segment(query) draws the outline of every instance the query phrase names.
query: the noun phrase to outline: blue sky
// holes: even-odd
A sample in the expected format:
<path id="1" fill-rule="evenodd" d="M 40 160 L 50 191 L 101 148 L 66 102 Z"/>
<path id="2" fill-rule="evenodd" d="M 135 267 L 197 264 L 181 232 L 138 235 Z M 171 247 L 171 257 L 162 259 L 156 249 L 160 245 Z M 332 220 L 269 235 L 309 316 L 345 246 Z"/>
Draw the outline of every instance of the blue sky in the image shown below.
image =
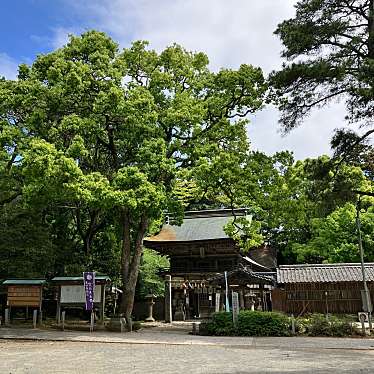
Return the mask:
<path id="1" fill-rule="evenodd" d="M 1 10 L 0 32 L 1 38 L 0 51 L 16 61 L 31 61 L 39 53 L 44 53 L 50 51 L 53 47 L 54 30 L 59 27 L 73 25 L 79 23 L 79 16 L 75 17 L 64 5 L 64 1 L 56 0 L 14 0 L 10 1 L 6 0 L 2 0 L 0 4 Z"/>
<path id="2" fill-rule="evenodd" d="M 281 66 L 282 61 L 280 57 L 281 44 L 273 32 L 279 22 L 293 16 L 295 0 L 100 0 L 0 0 L 0 74 L 12 79 L 16 77 L 18 63 L 31 64 L 37 54 L 49 52 L 65 44 L 69 33 L 78 34 L 85 30 L 96 29 L 107 32 L 124 48 L 137 39 L 149 40 L 151 47 L 160 50 L 175 41 L 190 50 L 206 52 L 209 56 L 211 69 L 215 70 L 222 68 L 236 68 L 243 63 L 248 63 L 262 67 L 266 73 Z M 295 130 L 285 137 L 281 136 L 278 121 L 279 114 L 275 108 L 266 108 L 251 119 L 248 132 L 252 147 L 270 154 L 280 150 L 292 150 L 297 158 L 315 157 L 323 153 L 330 153 L 329 142 L 334 128 L 342 126 L 345 112 L 342 105 L 338 104 L 313 113 L 303 126 Z"/>

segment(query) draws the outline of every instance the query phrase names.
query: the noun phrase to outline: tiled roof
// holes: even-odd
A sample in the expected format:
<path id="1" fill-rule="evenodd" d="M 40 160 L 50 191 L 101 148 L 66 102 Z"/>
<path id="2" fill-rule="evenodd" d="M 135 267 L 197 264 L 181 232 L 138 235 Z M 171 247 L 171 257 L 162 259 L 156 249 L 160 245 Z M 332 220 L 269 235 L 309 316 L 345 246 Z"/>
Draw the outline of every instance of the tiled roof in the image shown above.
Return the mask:
<path id="1" fill-rule="evenodd" d="M 42 285 L 47 282 L 46 281 L 45 279 L 8 279 L 3 282 L 3 285 Z"/>
<path id="2" fill-rule="evenodd" d="M 190 212 L 186 212 L 183 222 L 180 226 L 169 224 L 164 224 L 161 230 L 157 235 L 150 237 L 144 239 L 144 245 L 151 247 L 153 242 L 185 242 L 205 240 L 224 239 L 229 238 L 224 229 L 225 225 L 233 220 L 232 209 L 223 209 L 221 210 L 210 210 Z M 234 211 L 237 216 L 244 216 L 246 213 L 244 209 L 235 209 Z M 250 220 L 252 216 L 245 216 Z"/>
<path id="3" fill-rule="evenodd" d="M 62 277 L 55 277 L 50 281 L 58 283 L 73 282 L 81 282 L 83 285 L 83 277 L 78 277 L 80 276 L 74 277 L 60 276 Z M 105 275 L 95 275 L 95 282 L 97 283 L 102 282 L 100 283 L 105 282 L 103 283 L 110 281 L 110 280 L 109 276 Z"/>
<path id="4" fill-rule="evenodd" d="M 357 282 L 362 281 L 361 265 L 358 263 L 339 263 L 335 264 L 313 264 L 291 265 L 281 265 L 277 270 L 277 284 L 294 283 L 306 283 L 313 282 L 317 283 L 346 282 Z M 374 263 L 365 263 L 365 272 L 367 281 L 374 281 Z"/>

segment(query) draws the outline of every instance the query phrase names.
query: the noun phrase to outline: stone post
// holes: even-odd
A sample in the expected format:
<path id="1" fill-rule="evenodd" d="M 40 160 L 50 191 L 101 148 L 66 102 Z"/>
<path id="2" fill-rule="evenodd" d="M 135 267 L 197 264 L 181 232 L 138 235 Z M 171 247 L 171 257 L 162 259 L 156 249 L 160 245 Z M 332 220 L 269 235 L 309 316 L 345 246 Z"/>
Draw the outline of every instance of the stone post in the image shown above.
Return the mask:
<path id="1" fill-rule="evenodd" d="M 145 297 L 147 301 L 148 307 L 148 316 L 145 320 L 145 322 L 155 322 L 155 320 L 153 317 L 153 309 L 154 303 L 155 305 L 154 298 L 157 297 L 153 294 L 149 294 L 145 296 Z"/>
<path id="2" fill-rule="evenodd" d="M 5 326 L 10 325 L 10 310 L 11 309 L 7 308 L 5 310 L 5 317 L 4 324 L 7 325 Z"/>
<path id="3" fill-rule="evenodd" d="M 61 315 L 62 331 L 64 331 L 65 327 L 65 323 L 66 311 L 62 311 Z"/>
<path id="4" fill-rule="evenodd" d="M 33 328 L 36 329 L 37 325 L 37 321 L 38 311 L 36 308 L 34 311 L 33 309 Z"/>
<path id="5" fill-rule="evenodd" d="M 170 275 L 166 275 L 165 278 L 165 322 L 167 323 L 171 323 L 172 321 L 172 301 L 171 282 L 171 277 Z"/>

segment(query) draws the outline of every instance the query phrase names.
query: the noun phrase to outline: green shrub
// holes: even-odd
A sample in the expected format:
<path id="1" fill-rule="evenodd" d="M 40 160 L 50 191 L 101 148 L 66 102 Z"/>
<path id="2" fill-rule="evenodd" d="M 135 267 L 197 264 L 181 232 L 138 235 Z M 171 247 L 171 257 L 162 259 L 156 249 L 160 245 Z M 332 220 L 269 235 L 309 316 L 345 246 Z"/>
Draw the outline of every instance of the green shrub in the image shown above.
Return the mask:
<path id="1" fill-rule="evenodd" d="M 352 335 L 353 331 L 351 324 L 344 321 L 339 321 L 335 322 L 331 322 L 330 330 L 331 334 L 330 336 L 341 337 Z"/>
<path id="2" fill-rule="evenodd" d="M 235 327 L 232 320 L 232 314 L 227 312 L 220 312 L 213 315 L 212 320 L 200 327 L 200 333 L 205 333 L 209 335 L 223 336 L 227 335 L 246 336 L 288 336 L 290 333 L 290 326 L 288 317 L 282 314 L 273 312 L 247 311 L 242 311 L 239 313 L 237 326 Z"/>
<path id="3" fill-rule="evenodd" d="M 234 326 L 231 313 L 224 312 L 214 313 L 212 320 L 200 325 L 200 334 L 223 336 L 289 336 L 291 332 L 290 319 L 286 315 L 275 312 L 249 311 L 240 311 L 238 318 L 238 322 L 236 327 Z M 306 334 L 310 336 L 324 336 L 339 337 L 348 336 L 358 333 L 357 328 L 353 327 L 349 319 L 343 317 L 329 316 L 328 321 L 325 315 L 321 314 L 311 314 L 311 315 L 295 319 L 295 324 L 296 334 Z"/>
<path id="4" fill-rule="evenodd" d="M 348 336 L 353 334 L 357 332 L 348 319 L 331 316 L 327 319 L 325 315 L 321 314 L 312 314 L 309 318 L 305 318 L 302 323 L 305 328 L 305 333 L 311 336 L 324 336 L 339 337 Z"/>
<path id="5" fill-rule="evenodd" d="M 330 325 L 328 321 L 324 315 L 322 314 L 314 314 L 309 317 L 311 318 L 306 320 L 306 333 L 311 336 L 331 336 Z"/>
<path id="6" fill-rule="evenodd" d="M 289 318 L 285 315 L 280 313 L 272 312 L 250 311 L 243 311 L 239 313 L 237 329 L 238 335 L 245 336 L 286 336 L 290 335 L 290 325 Z"/>
<path id="7" fill-rule="evenodd" d="M 232 318 L 232 313 L 226 312 L 218 312 L 213 314 L 212 320 L 206 323 L 205 328 L 208 335 L 224 336 L 227 335 L 236 335 L 234 326 Z"/>

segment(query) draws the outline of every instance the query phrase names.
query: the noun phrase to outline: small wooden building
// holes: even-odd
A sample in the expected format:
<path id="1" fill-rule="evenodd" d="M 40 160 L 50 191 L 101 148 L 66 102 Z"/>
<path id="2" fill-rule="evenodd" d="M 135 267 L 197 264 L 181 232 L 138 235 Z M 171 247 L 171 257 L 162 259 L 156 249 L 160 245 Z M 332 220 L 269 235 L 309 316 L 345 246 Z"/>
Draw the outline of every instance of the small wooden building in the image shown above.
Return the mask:
<path id="1" fill-rule="evenodd" d="M 7 287 L 7 308 L 9 308 L 9 313 L 11 318 L 11 313 L 12 309 L 19 308 L 25 308 L 25 316 L 27 320 L 29 309 L 38 310 L 39 314 L 42 310 L 43 290 L 43 286 L 46 282 L 45 279 L 8 279 L 3 282 L 3 286 Z"/>
<path id="2" fill-rule="evenodd" d="M 86 299 L 83 281 L 83 277 L 68 277 L 62 276 L 60 277 L 54 277 L 51 281 L 52 284 L 57 287 L 57 307 L 56 318 L 59 323 L 60 319 L 62 309 L 75 308 L 84 308 Z M 110 278 L 105 275 L 95 275 L 94 302 L 94 309 L 99 310 L 100 322 L 104 322 L 105 298 L 105 286 L 110 282 Z"/>
<path id="3" fill-rule="evenodd" d="M 230 272 L 243 267 L 250 271 L 250 275 L 247 280 L 241 283 L 240 290 L 244 290 L 241 298 L 243 308 L 245 295 L 253 295 L 260 290 L 261 284 L 256 277 L 256 273 L 271 273 L 276 267 L 275 257 L 267 247 L 251 251 L 247 254 L 242 253 L 234 241 L 225 232 L 225 225 L 236 216 L 251 218 L 247 214 L 245 209 L 220 209 L 218 210 L 210 210 L 186 212 L 183 222 L 180 226 L 168 223 L 164 224 L 160 232 L 156 235 L 145 239 L 143 244 L 148 247 L 170 257 L 170 270 L 165 273 L 166 284 L 165 313 L 169 313 L 171 303 L 171 314 L 173 319 L 182 319 L 201 318 L 209 316 L 216 310 L 222 310 L 225 301 L 223 296 L 224 288 L 218 278 L 213 282 L 213 278 L 222 275 L 225 271 Z M 237 289 L 237 279 L 231 274 L 229 289 Z M 268 280 L 268 285 L 271 286 L 272 281 Z M 170 285 L 171 291 L 167 290 Z M 219 301 L 220 306 L 215 304 Z"/>
<path id="4" fill-rule="evenodd" d="M 277 270 L 277 287 L 272 292 L 273 309 L 296 315 L 302 315 L 306 313 L 324 313 L 347 314 L 355 314 L 362 311 L 362 304 L 361 291 L 363 287 L 361 267 L 360 263 L 339 263 L 335 264 L 313 264 L 291 265 L 281 265 Z M 374 263 L 366 263 L 365 266 L 366 277 L 372 300 L 374 300 Z"/>
<path id="5" fill-rule="evenodd" d="M 209 279 L 209 283 L 214 286 L 220 286 L 222 291 L 221 298 L 225 297 L 224 293 L 226 278 L 229 286 L 229 290 L 237 292 L 239 296 L 239 308 L 242 310 L 256 310 L 271 311 L 272 309 L 271 290 L 275 283 L 275 273 L 269 272 L 254 272 L 250 267 L 239 264 L 237 268 L 228 272 L 225 278 L 225 274 L 220 274 Z M 231 298 L 229 294 L 229 302 L 231 308 Z"/>

